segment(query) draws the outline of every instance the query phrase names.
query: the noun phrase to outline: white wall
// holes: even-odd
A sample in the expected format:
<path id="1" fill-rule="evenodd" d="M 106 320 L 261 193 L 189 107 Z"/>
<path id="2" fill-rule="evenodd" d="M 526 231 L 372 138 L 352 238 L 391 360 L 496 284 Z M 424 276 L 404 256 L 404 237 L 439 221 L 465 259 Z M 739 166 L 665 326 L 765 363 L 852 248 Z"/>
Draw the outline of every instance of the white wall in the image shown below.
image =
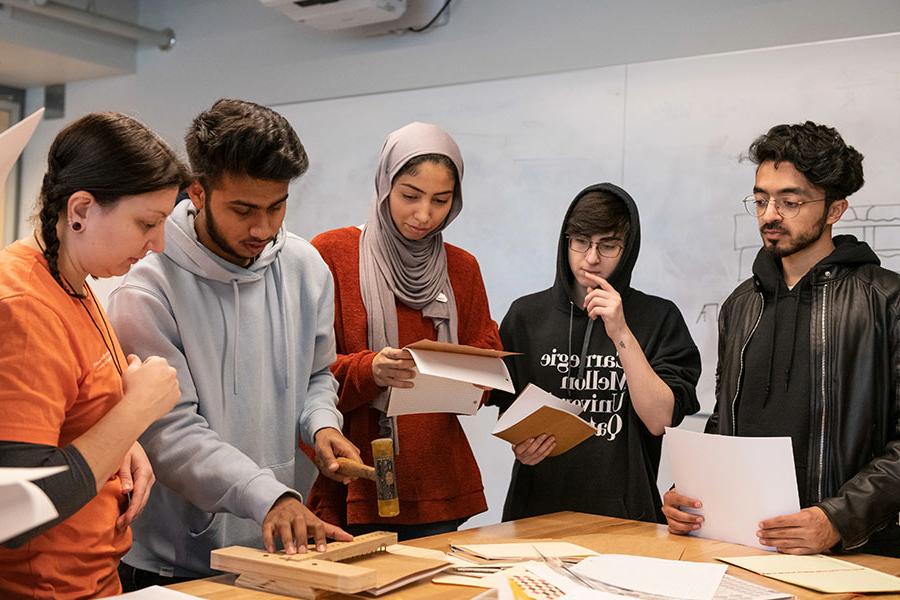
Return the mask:
<path id="1" fill-rule="evenodd" d="M 643 61 L 900 30 L 900 3 L 893 0 L 847 3 L 834 0 L 774 0 L 763 2 L 732 0 L 637 1 L 633 2 L 456 0 L 449 25 L 424 35 L 362 39 L 307 30 L 252 1 L 160 0 L 142 2 L 142 23 L 151 27 L 174 25 L 179 39 L 176 49 L 167 53 L 148 48 L 139 50 L 137 74 L 68 85 L 67 121 L 91 110 L 119 110 L 137 115 L 177 146 L 190 119 L 220 96 L 240 97 L 268 104 L 285 105 L 308 101 L 623 64 L 623 90 L 643 90 L 636 114 L 615 114 L 616 129 L 605 134 L 623 141 L 620 155 L 602 157 L 602 163 L 614 168 L 601 177 L 625 181 L 627 168 L 655 159 L 664 178 L 644 181 L 637 166 L 626 183 L 651 196 L 665 192 L 679 164 L 678 139 L 634 135 L 626 149 L 624 127 L 635 127 L 642 119 L 687 124 L 685 114 L 701 120 L 705 116 L 691 107 L 691 93 L 707 86 L 724 93 L 718 83 L 728 69 L 694 70 L 687 61 L 633 66 Z M 23 192 L 26 199 L 36 196 L 48 145 L 64 122 L 43 123 L 24 158 Z M 763 81 L 743 80 L 738 72 L 727 79 L 736 99 L 763 93 L 775 109 L 782 89 L 766 89 L 764 69 L 754 62 L 754 73 Z M 721 140 L 690 140 L 702 153 L 726 149 L 726 158 L 747 144 L 746 122 L 739 125 L 740 136 L 729 137 L 730 122 L 725 118 Z M 817 81 L 816 90 L 829 87 L 816 78 L 834 78 L 838 87 L 844 85 L 849 66 L 834 74 L 815 70 L 815 61 L 804 63 L 803 76 Z M 351 219 L 348 206 L 317 216 L 324 222 L 360 221 L 364 214 Z M 477 522 L 496 520 L 504 481 L 495 481 L 491 495 L 492 512 Z M 474 440 L 487 439 L 489 414 L 474 424 L 466 424 Z M 783 84 L 803 88 L 803 81 L 792 80 L 790 64 L 778 63 Z M 658 213 L 643 213 L 644 229 L 666 227 Z M 693 163 L 685 171 L 702 190 L 703 167 Z M 651 272 L 665 278 L 671 264 L 650 258 Z M 291 210 L 288 225 L 307 234 L 308 222 L 298 222 L 300 213 Z M 377 149 L 386 130 L 358 143 Z M 352 133 L 340 131 L 345 123 L 335 122 L 335 136 L 352 140 Z M 723 113 L 714 104 L 702 109 L 718 119 Z M 29 92 L 30 109 L 40 105 L 39 93 Z M 521 227 L 544 228 L 544 223 L 524 222 Z M 866 120 L 869 115 L 854 113 L 852 123 Z M 670 91 L 676 90 L 677 104 L 667 101 Z M 506 472 L 485 474 L 494 479 L 508 475 L 508 466 Z M 828 118 L 843 109 L 829 106 Z M 559 96 L 571 93 L 569 87 L 560 86 Z M 653 289 L 659 283 L 648 278 L 643 281 Z M 489 293 L 501 284 L 488 280 Z M 468 247 L 480 256 L 486 250 Z M 391 97 L 371 97 L 373 103 Z M 894 117 L 877 114 L 871 120 Z M 803 118 L 794 110 L 789 118 Z M 497 319 L 506 308 L 495 309 Z M 560 110 L 554 103 L 546 111 Z M 819 56 L 812 46 L 809 55 Z"/>

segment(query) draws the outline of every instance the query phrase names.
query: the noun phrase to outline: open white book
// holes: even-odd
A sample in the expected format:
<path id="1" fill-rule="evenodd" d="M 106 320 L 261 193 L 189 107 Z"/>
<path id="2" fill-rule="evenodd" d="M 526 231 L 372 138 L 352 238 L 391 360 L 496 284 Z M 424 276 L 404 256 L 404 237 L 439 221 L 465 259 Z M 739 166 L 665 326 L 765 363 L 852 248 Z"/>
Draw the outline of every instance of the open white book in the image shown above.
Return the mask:
<path id="1" fill-rule="evenodd" d="M 513 444 L 517 444 L 530 438 L 534 438 L 544 433 L 552 435 L 556 438 L 556 446 L 549 456 L 556 456 L 564 453 L 596 433 L 596 429 L 578 416 L 582 411 L 580 406 L 561 399 L 530 383 L 521 393 L 515 401 L 501 416 L 493 430 L 492 434 Z"/>
<path id="2" fill-rule="evenodd" d="M 392 388 L 385 412 L 390 416 L 427 413 L 450 413 L 472 415 L 478 410 L 484 391 L 476 386 L 513 392 L 514 388 L 511 378 L 502 358 L 516 353 L 426 340 L 421 340 L 405 347 L 410 352 L 416 365 L 417 374 L 412 388 Z"/>

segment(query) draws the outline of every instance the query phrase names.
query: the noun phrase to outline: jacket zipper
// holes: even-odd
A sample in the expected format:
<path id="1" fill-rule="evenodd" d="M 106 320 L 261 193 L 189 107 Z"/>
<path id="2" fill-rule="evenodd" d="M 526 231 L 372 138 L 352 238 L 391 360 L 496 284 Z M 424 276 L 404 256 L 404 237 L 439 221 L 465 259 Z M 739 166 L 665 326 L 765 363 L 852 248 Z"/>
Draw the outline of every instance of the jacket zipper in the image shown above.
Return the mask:
<path id="1" fill-rule="evenodd" d="M 819 453 L 817 492 L 817 501 L 821 501 L 823 496 L 822 487 L 824 464 L 824 450 L 826 427 L 826 363 L 826 328 L 827 294 L 828 284 L 823 284 L 822 293 L 821 328 L 821 399 L 822 407 Z"/>
<path id="2" fill-rule="evenodd" d="M 731 435 L 736 435 L 736 405 L 742 384 L 742 379 L 744 364 L 745 350 L 757 328 L 761 320 L 765 306 L 765 300 L 762 292 L 757 292 L 760 298 L 761 304 L 760 312 L 754 325 L 743 344 L 740 351 L 739 372 L 735 394 L 731 406 L 731 416 L 732 426 Z"/>

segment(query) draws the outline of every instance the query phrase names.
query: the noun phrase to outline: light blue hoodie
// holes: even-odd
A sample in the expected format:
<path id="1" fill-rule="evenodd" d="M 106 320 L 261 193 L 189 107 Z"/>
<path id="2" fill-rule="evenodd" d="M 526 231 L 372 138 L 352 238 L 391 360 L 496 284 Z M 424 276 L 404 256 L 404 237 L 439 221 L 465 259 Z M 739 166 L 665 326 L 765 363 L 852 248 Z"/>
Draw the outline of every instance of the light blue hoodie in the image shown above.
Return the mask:
<path id="1" fill-rule="evenodd" d="M 161 574 L 187 577 L 213 574 L 209 566 L 211 549 L 237 544 L 261 547 L 261 523 L 276 499 L 300 486 L 295 469 L 299 436 L 308 444 L 316 431 L 325 427 L 342 428 L 342 417 L 337 408 L 337 384 L 328 367 L 335 360 L 333 280 L 327 267 L 310 243 L 283 230 L 249 267 L 243 268 L 218 257 L 198 242 L 194 227 L 195 208 L 183 200 L 166 221 L 166 251 L 140 260 L 110 297 L 109 316 L 125 352 L 144 357 L 156 355 L 166 358 L 178 371 L 182 399 L 170 413 L 152 425 L 140 439 L 152 463 L 158 480 L 145 510 L 134 524 L 134 546 L 123 560 L 133 567 Z"/>

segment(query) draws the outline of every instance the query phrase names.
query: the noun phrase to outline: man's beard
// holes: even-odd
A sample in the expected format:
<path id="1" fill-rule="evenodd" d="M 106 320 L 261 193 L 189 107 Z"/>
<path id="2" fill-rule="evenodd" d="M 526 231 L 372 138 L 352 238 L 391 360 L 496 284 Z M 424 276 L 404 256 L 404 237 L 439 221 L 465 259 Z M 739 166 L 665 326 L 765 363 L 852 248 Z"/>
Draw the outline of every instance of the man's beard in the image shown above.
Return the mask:
<path id="1" fill-rule="evenodd" d="M 819 240 L 824 233 L 826 225 L 827 215 L 827 210 L 821 220 L 808 231 L 801 232 L 790 238 L 783 237 L 775 241 L 775 243 L 766 241 L 763 237 L 764 249 L 776 257 L 783 258 L 794 254 L 807 248 Z M 785 229 L 781 228 L 781 222 L 767 224 L 760 228 L 761 235 L 768 231 L 776 231 L 788 233 Z"/>
<path id="2" fill-rule="evenodd" d="M 244 257 L 225 239 L 216 225 L 211 208 L 207 205 L 205 213 L 204 225 L 207 234 L 212 241 L 222 250 L 241 263 L 242 263 L 254 257 Z"/>

